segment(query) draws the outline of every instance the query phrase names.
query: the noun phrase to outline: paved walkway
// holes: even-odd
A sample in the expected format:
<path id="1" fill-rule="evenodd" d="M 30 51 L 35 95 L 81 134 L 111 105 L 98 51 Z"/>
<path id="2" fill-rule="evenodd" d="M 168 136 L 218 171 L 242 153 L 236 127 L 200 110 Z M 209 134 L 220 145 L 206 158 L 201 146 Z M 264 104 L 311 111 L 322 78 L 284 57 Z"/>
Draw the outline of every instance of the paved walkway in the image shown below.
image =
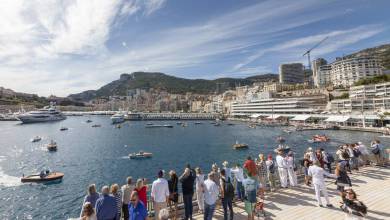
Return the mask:
<path id="1" fill-rule="evenodd" d="M 336 186 L 331 178 L 327 182 L 328 192 L 331 202 L 335 208 L 323 208 L 317 207 L 317 203 L 314 194 L 314 189 L 306 186 L 300 186 L 295 188 L 279 190 L 273 193 L 267 193 L 265 201 L 265 205 L 266 217 L 261 219 L 282 219 L 293 220 L 297 219 L 302 220 L 308 219 L 323 220 L 333 220 L 344 219 L 344 213 L 338 207 L 341 200 L 336 190 Z M 353 188 L 358 195 L 359 200 L 363 201 L 368 206 L 368 214 L 366 218 L 371 220 L 386 219 L 390 219 L 390 168 L 366 167 L 355 173 L 350 176 L 353 184 Z M 235 214 L 234 219 L 247 219 L 247 215 L 244 209 L 244 204 L 241 202 L 235 204 Z M 222 208 L 215 211 L 214 219 L 223 219 L 223 211 Z M 203 219 L 203 215 L 197 215 L 194 219 Z"/>

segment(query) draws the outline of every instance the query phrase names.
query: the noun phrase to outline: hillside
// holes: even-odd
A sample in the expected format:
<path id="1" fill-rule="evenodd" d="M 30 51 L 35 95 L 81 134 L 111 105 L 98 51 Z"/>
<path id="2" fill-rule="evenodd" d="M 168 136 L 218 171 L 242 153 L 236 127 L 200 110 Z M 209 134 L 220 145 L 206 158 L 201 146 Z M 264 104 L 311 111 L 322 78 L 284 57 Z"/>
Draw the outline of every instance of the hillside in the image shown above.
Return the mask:
<path id="1" fill-rule="evenodd" d="M 150 88 L 162 90 L 175 94 L 182 94 L 189 92 L 200 94 L 210 94 L 217 91 L 221 92 L 239 85 L 250 85 L 256 82 L 264 82 L 272 80 L 278 80 L 278 74 L 269 74 L 247 77 L 249 78 L 221 78 L 213 80 L 197 79 L 188 79 L 171 76 L 163 73 L 151 72 L 135 72 L 131 74 L 121 74 L 120 78 L 96 90 L 91 90 L 67 96 L 73 100 L 84 101 L 88 101 L 100 97 L 107 97 L 111 95 L 126 95 L 127 91 L 131 89 L 144 88 Z"/>
<path id="2" fill-rule="evenodd" d="M 347 58 L 363 56 L 369 55 L 370 56 L 377 56 L 382 60 L 382 64 L 385 70 L 390 70 L 390 44 L 385 44 L 376 47 L 370 48 L 365 49 L 349 55 L 345 56 Z"/>

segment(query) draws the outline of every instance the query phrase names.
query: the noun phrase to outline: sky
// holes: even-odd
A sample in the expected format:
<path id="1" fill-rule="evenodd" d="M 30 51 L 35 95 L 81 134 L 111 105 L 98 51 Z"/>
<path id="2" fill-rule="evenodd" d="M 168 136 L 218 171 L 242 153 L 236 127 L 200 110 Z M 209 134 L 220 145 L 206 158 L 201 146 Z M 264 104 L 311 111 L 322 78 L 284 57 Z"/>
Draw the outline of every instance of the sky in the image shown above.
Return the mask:
<path id="1" fill-rule="evenodd" d="M 311 52 L 312 58 L 325 57 L 330 63 L 337 57 L 366 48 L 390 43 L 390 1 L 386 0 L 239 0 L 81 0 L 3 0 L 0 9 L 0 86 L 22 92 L 33 93 L 42 96 L 55 95 L 62 96 L 98 88 L 118 78 L 120 74 L 138 71 L 161 72 L 179 77 L 212 79 L 222 77 L 243 77 L 268 73 L 277 73 L 280 63 L 302 62 L 307 66 L 307 58 L 301 55 L 325 37 L 329 38 Z"/>

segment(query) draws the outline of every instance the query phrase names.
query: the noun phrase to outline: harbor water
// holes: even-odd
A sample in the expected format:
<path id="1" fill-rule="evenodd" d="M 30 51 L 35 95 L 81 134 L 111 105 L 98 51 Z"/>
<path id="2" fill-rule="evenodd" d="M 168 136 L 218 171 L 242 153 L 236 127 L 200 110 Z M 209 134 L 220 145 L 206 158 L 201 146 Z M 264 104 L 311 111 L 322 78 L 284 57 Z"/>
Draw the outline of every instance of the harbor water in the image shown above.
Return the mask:
<path id="1" fill-rule="evenodd" d="M 125 122 L 120 128 L 116 128 L 111 122 L 109 116 L 83 116 L 79 117 L 69 117 L 63 121 L 50 123 L 24 124 L 17 122 L 0 122 L 0 219 L 64 219 L 78 217 L 87 186 L 91 183 L 96 183 L 97 187 L 114 183 L 124 184 L 126 177 L 131 176 L 135 179 L 142 177 L 148 178 L 151 183 L 160 168 L 167 171 L 174 169 L 180 174 L 187 163 L 193 166 L 201 166 L 207 173 L 214 162 L 220 165 L 225 159 L 231 164 L 242 163 L 247 155 L 256 156 L 260 153 L 272 153 L 277 144 L 275 140 L 281 134 L 299 157 L 308 146 L 316 148 L 321 146 L 330 152 L 334 153 L 339 144 L 361 141 L 367 145 L 379 134 L 372 133 L 341 131 L 307 131 L 284 133 L 280 127 L 263 127 L 249 128 L 247 124 L 239 122 L 233 122 L 235 126 L 229 126 L 226 122 L 222 122 L 220 126 L 215 126 L 208 121 L 202 121 L 202 124 L 195 124 L 195 121 L 186 121 L 187 127 L 178 126 L 175 121 L 152 122 L 158 124 L 172 124 L 174 128 L 145 128 L 146 123 L 151 122 L 139 121 Z M 36 173 L 44 169 L 48 169 L 65 173 L 63 182 L 55 184 L 20 184 L 20 176 Z M 311 144 L 307 141 L 313 134 L 326 134 L 332 141 L 322 144 Z M 132 160 L 128 158 L 129 153 L 141 151 L 154 153 L 152 158 L 143 160 Z M 58 145 L 58 152 L 48 152 L 45 146 L 51 139 L 55 140 Z M 233 150 L 231 145 L 237 142 L 249 144 L 249 149 L 239 151 Z M 44 138 L 39 142 L 31 143 L 29 139 L 38 135 Z M 59 131 L 62 126 L 69 127 L 67 131 Z M 385 146 L 389 146 L 388 140 L 381 140 Z M 92 124 L 100 124 L 103 126 L 94 128 Z M 93 123 L 86 123 L 86 119 L 91 119 Z"/>

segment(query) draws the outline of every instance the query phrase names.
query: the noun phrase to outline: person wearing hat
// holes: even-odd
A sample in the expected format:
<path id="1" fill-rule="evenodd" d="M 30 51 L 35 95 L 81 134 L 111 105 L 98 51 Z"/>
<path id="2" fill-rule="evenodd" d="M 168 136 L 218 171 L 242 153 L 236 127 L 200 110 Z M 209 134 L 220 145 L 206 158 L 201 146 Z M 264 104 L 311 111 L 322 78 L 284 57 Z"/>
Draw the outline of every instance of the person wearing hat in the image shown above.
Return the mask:
<path id="1" fill-rule="evenodd" d="M 223 165 L 223 169 L 225 170 L 226 177 L 231 179 L 231 168 L 228 167 L 229 164 L 228 161 L 225 161 L 221 164 Z"/>
<path id="2" fill-rule="evenodd" d="M 166 208 L 169 200 L 169 191 L 168 182 L 164 177 L 164 172 L 165 171 L 161 170 L 158 173 L 158 178 L 152 183 L 151 194 L 151 198 L 152 200 L 155 213 L 154 214 L 156 220 L 160 219 L 159 218 L 159 213 L 161 209 Z"/>
<path id="3" fill-rule="evenodd" d="M 336 178 L 337 176 L 333 174 L 330 174 L 320 167 L 320 163 L 317 159 L 313 164 L 313 165 L 309 167 L 308 171 L 308 175 L 312 178 L 312 182 L 314 186 L 316 198 L 319 206 L 323 208 L 321 197 L 321 191 L 324 196 L 326 201 L 326 206 L 329 207 L 333 207 L 330 203 L 326 187 L 325 182 L 324 176 L 333 177 L 331 178 Z"/>
<path id="4" fill-rule="evenodd" d="M 287 188 L 288 183 L 287 182 L 287 167 L 286 160 L 283 156 L 283 153 L 280 149 L 276 158 L 276 162 L 278 169 L 278 171 L 280 179 L 280 183 L 282 188 Z"/>
<path id="5" fill-rule="evenodd" d="M 293 187 L 298 185 L 297 181 L 297 177 L 295 172 L 294 170 L 295 166 L 294 161 L 294 156 L 292 151 L 290 151 L 287 156 L 286 159 L 286 164 L 288 176 L 290 185 L 293 186 Z"/>

